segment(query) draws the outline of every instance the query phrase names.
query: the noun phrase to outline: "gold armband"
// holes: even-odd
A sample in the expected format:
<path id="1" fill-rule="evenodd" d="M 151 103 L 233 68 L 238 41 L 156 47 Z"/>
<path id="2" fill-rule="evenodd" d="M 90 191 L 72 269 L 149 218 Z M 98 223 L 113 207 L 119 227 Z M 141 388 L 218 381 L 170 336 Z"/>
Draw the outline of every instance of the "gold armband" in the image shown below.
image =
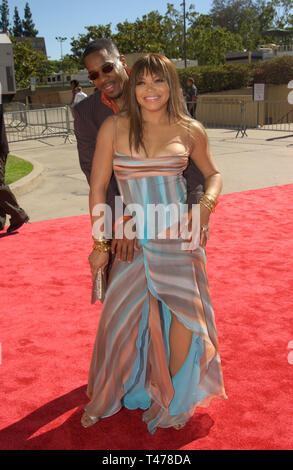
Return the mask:
<path id="1" fill-rule="evenodd" d="M 208 193 L 206 193 L 200 198 L 199 203 L 206 207 L 210 212 L 215 212 L 215 207 L 216 207 L 218 203 L 217 199 L 215 195 Z"/>

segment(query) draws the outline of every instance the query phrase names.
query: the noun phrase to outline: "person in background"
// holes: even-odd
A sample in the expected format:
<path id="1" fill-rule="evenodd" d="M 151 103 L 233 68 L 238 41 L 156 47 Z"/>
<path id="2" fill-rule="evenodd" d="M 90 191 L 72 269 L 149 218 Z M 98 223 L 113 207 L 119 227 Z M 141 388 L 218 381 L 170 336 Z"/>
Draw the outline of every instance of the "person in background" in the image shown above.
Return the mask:
<path id="1" fill-rule="evenodd" d="M 87 98 L 87 94 L 86 93 L 82 91 L 82 87 L 80 86 L 79 86 L 76 88 L 77 92 L 74 99 L 73 106 L 74 106 L 86 98 Z"/>
<path id="2" fill-rule="evenodd" d="M 73 80 L 69 83 L 71 84 L 72 92 L 72 99 L 70 105 L 73 105 L 76 94 L 78 93 L 77 88 L 79 86 L 79 82 L 77 80 Z"/>
<path id="3" fill-rule="evenodd" d="M 188 110 L 191 116 L 195 119 L 196 117 L 197 97 L 198 92 L 197 88 L 194 83 L 194 79 L 190 76 L 187 81 L 187 93 L 186 98 Z"/>
<path id="4" fill-rule="evenodd" d="M 19 206 L 15 197 L 8 185 L 5 184 L 5 170 L 7 158 L 9 151 L 4 120 L 3 110 L 3 106 L 1 103 L 0 108 L 0 231 L 4 230 L 5 225 L 6 221 L 6 214 L 10 215 L 10 225 L 7 230 L 7 233 L 10 233 L 16 230 L 29 221 L 29 218 L 25 211 Z"/>

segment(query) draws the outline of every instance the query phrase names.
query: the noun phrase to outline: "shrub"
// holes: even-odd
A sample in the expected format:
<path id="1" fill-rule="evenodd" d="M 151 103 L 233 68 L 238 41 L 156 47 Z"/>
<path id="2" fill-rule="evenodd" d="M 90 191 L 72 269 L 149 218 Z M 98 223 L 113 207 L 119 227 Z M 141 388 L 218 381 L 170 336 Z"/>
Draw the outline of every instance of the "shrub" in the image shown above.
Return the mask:
<path id="1" fill-rule="evenodd" d="M 284 56 L 275 58 L 269 61 L 262 62 L 254 65 L 254 82 L 257 83 L 276 84 L 274 85 L 288 84 L 289 81 L 293 79 L 293 56 Z"/>
<path id="2" fill-rule="evenodd" d="M 187 78 L 191 76 L 194 80 L 200 94 L 201 93 L 214 92 L 245 87 L 250 86 L 252 81 L 252 73 L 253 67 L 249 64 L 224 64 L 226 65 L 192 67 L 184 69 L 178 70 L 180 81 L 183 89 L 186 89 Z"/>
<path id="3" fill-rule="evenodd" d="M 179 78 L 183 89 L 186 90 L 187 77 L 193 77 L 199 93 L 215 92 L 248 87 L 255 83 L 276 84 L 274 85 L 286 84 L 293 79 L 293 56 L 284 56 L 278 57 L 268 61 L 264 61 L 256 63 L 226 64 L 215 66 L 207 66 L 191 67 L 184 69 L 178 69 Z"/>

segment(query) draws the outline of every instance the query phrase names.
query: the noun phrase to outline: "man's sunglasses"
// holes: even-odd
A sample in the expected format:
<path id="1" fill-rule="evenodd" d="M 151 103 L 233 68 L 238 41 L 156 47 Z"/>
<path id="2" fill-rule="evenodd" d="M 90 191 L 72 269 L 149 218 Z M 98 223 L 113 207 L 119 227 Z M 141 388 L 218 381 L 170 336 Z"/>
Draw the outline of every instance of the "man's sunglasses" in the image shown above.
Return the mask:
<path id="1" fill-rule="evenodd" d="M 108 74 L 112 72 L 114 68 L 114 64 L 112 63 L 106 63 L 102 66 L 102 70 L 103 74 Z M 88 76 L 91 81 L 93 81 L 97 80 L 100 76 L 100 72 L 90 72 Z"/>

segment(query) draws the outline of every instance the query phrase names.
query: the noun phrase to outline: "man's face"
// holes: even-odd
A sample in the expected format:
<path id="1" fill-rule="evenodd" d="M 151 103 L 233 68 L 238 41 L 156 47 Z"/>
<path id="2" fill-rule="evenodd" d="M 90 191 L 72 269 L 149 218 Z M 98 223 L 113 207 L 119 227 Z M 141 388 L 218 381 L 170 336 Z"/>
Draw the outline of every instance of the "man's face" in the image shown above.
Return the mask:
<path id="1" fill-rule="evenodd" d="M 85 65 L 90 75 L 91 74 L 96 73 L 97 77 L 93 81 L 95 87 L 111 99 L 115 99 L 122 95 L 123 86 L 128 77 L 125 69 L 126 67 L 126 62 L 124 57 L 119 58 L 111 55 L 104 49 L 97 52 L 94 52 L 86 57 L 84 60 Z M 107 65 L 113 65 L 113 70 L 107 73 Z"/>
<path id="2" fill-rule="evenodd" d="M 187 86 L 190 87 L 192 86 L 193 82 L 189 80 L 187 82 Z"/>

